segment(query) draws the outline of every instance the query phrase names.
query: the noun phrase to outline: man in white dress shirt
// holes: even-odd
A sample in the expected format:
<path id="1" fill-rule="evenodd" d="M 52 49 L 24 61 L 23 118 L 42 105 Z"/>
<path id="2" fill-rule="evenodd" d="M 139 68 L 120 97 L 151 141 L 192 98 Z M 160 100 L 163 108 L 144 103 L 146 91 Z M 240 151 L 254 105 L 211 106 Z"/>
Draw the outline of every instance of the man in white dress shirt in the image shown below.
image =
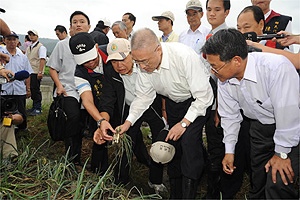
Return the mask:
<path id="1" fill-rule="evenodd" d="M 168 173 L 170 180 L 171 198 L 184 198 L 182 199 L 196 198 L 197 180 L 199 179 L 204 167 L 203 151 L 202 146 L 202 129 L 209 115 L 213 99 L 213 94 L 212 89 L 209 83 L 209 74 L 197 54 L 191 48 L 179 43 L 160 43 L 152 30 L 146 28 L 138 31 L 133 35 L 131 42 L 133 59 L 139 64 L 136 86 L 136 97 L 131 104 L 129 114 L 126 121 L 121 127 L 121 133 L 128 130 L 151 104 L 154 100 L 157 93 L 166 97 L 166 109 L 170 131 L 165 141 L 171 140 L 176 141 L 176 153 L 173 159 L 168 166 Z"/>
<path id="2" fill-rule="evenodd" d="M 202 49 L 212 67 L 212 70 L 219 79 L 218 86 L 218 110 L 221 117 L 221 125 L 224 130 L 225 156 L 222 163 L 224 172 L 228 174 L 232 174 L 235 168 L 233 165 L 235 152 L 235 148 L 242 119 L 240 109 L 242 109 L 245 116 L 251 119 L 250 130 L 251 160 L 252 180 L 253 184 L 249 195 L 250 199 L 268 199 L 272 198 L 277 199 L 299 198 L 298 194 L 294 187 L 293 183 L 299 173 L 299 154 L 300 120 L 299 77 L 293 65 L 286 57 L 268 53 L 257 52 L 248 54 L 247 49 L 247 45 L 243 36 L 240 32 L 234 29 L 221 30 L 208 39 Z"/>
<path id="3" fill-rule="evenodd" d="M 210 29 L 205 26 L 201 24 L 201 19 L 203 16 L 203 11 L 201 2 L 198 0 L 190 0 L 186 5 L 186 10 L 185 10 L 187 18 L 187 21 L 190 26 L 189 29 L 186 30 L 181 33 L 179 37 L 179 42 L 184 44 L 190 47 L 195 50 L 198 55 L 202 57 L 200 53 L 201 48 L 205 42 L 206 38 L 210 31 Z"/>

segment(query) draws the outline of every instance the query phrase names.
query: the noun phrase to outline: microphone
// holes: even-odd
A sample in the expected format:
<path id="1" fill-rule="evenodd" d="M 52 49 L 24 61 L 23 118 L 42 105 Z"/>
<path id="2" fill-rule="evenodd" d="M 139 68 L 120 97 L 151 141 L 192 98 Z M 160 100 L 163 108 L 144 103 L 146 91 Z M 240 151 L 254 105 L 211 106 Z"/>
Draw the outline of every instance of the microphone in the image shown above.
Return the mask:
<path id="1" fill-rule="evenodd" d="M 9 77 L 10 81 L 18 80 L 21 81 L 27 79 L 29 76 L 30 75 L 29 72 L 25 70 L 22 70 L 17 72 L 16 71 L 15 75 L 13 75 L 9 73 L 7 76 Z"/>
<path id="2" fill-rule="evenodd" d="M 248 32 L 243 34 L 246 40 L 250 40 L 254 42 L 257 42 L 259 40 L 270 40 L 274 38 L 279 39 L 283 38 L 287 36 L 288 36 L 290 35 L 280 34 L 281 35 L 275 34 L 270 34 L 258 35 L 254 32 Z"/>

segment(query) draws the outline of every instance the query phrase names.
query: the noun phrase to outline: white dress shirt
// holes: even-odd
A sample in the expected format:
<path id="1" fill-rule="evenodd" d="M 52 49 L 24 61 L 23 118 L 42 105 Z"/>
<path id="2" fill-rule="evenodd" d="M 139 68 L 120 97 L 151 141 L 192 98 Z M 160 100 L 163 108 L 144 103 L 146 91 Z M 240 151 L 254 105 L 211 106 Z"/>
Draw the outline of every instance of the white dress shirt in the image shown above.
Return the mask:
<path id="1" fill-rule="evenodd" d="M 300 131 L 300 104 L 299 77 L 292 63 L 286 57 L 269 53 L 255 52 L 249 54 L 243 79 L 239 82 L 236 78 L 232 78 L 223 82 L 218 81 L 218 111 L 221 117 L 221 124 L 224 130 L 224 140 L 226 153 L 234 153 L 235 145 L 237 141 L 241 121 L 243 120 L 240 111 L 241 108 L 245 115 L 251 119 L 257 120 L 263 124 L 272 124 L 276 123 L 276 128 L 274 136 L 275 147 L 275 151 L 287 153 L 291 152 L 291 147 L 295 146 L 299 143 Z"/>
<path id="2" fill-rule="evenodd" d="M 192 122 L 199 116 L 204 116 L 206 113 L 206 109 L 213 103 L 213 93 L 209 81 L 209 75 L 206 71 L 206 69 L 196 53 L 190 48 L 185 45 L 175 42 L 171 43 L 161 43 L 163 55 L 162 56 L 162 60 L 159 69 L 151 73 L 140 69 L 138 69 L 138 75 L 136 85 L 136 97 L 130 107 L 130 111 L 127 120 L 134 124 L 135 122 L 152 103 L 156 96 L 156 92 L 171 99 L 176 102 L 183 102 L 191 97 L 195 98 L 188 110 L 185 116 L 186 119 Z"/>
<path id="3" fill-rule="evenodd" d="M 129 106 L 130 106 L 135 97 L 135 89 L 137 74 L 137 67 L 134 63 L 133 68 L 133 70 L 131 74 L 123 74 L 125 75 L 120 74 L 120 76 L 122 79 L 124 84 L 125 92 L 125 103 Z"/>
<path id="4" fill-rule="evenodd" d="M 201 24 L 194 32 L 189 28 L 189 29 L 182 32 L 179 37 L 179 42 L 184 44 L 190 47 L 195 50 L 196 53 L 200 56 L 202 56 L 200 51 L 206 40 L 206 36 L 209 34 L 210 30 L 210 29 L 205 26 Z"/>

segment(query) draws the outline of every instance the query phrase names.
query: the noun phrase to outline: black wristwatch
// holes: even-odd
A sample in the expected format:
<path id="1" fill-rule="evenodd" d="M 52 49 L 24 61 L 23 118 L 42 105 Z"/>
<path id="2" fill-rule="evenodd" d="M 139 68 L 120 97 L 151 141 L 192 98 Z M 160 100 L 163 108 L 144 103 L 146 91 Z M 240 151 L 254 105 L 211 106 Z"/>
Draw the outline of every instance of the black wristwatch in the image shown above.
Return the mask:
<path id="1" fill-rule="evenodd" d="M 101 122 L 105 120 L 103 117 L 102 120 L 101 118 L 98 122 L 97 120 L 97 127 L 100 128 Z"/>
<path id="2" fill-rule="evenodd" d="M 275 154 L 273 154 L 281 158 L 282 159 L 287 159 L 288 158 L 288 154 L 286 153 L 279 153 L 275 152 Z"/>

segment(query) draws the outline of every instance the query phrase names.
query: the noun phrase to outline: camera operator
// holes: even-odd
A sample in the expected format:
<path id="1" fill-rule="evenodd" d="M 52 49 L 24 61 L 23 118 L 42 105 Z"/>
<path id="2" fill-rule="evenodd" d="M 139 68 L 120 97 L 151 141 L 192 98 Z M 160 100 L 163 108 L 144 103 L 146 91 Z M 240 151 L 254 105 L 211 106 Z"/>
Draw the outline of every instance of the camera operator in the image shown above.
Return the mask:
<path id="1" fill-rule="evenodd" d="M 0 136 L 1 140 L 0 143 L 0 157 L 2 158 L 6 158 L 10 156 L 18 156 L 17 147 L 15 136 L 15 125 L 17 125 L 21 124 L 24 120 L 24 119 L 23 115 L 16 110 L 12 112 L 5 112 L 5 107 L 8 107 L 5 105 L 11 105 L 11 102 L 9 102 L 10 101 L 15 102 L 11 99 L 5 102 L 5 100 L 1 98 L 1 110 L 3 114 L 1 112 L 0 127 Z M 6 102 L 8 102 L 8 103 L 4 103 Z"/>
<path id="2" fill-rule="evenodd" d="M 26 98 L 29 98 L 31 96 L 30 89 L 30 78 L 23 80 L 16 80 L 12 82 L 3 84 L 2 87 L 1 96 L 6 99 L 13 98 L 17 101 L 18 107 L 19 112 L 23 114 L 24 118 L 23 123 L 18 126 L 21 129 L 26 129 L 27 125 L 26 114 Z M 10 34 L 5 36 L 4 40 L 7 46 L 2 49 L 2 53 L 7 54 L 10 58 L 10 62 L 6 64 L 5 68 L 10 70 L 15 73 L 25 69 L 29 74 L 33 72 L 27 57 L 23 54 L 21 50 L 16 47 L 19 41 L 19 37 L 13 30 Z"/>

